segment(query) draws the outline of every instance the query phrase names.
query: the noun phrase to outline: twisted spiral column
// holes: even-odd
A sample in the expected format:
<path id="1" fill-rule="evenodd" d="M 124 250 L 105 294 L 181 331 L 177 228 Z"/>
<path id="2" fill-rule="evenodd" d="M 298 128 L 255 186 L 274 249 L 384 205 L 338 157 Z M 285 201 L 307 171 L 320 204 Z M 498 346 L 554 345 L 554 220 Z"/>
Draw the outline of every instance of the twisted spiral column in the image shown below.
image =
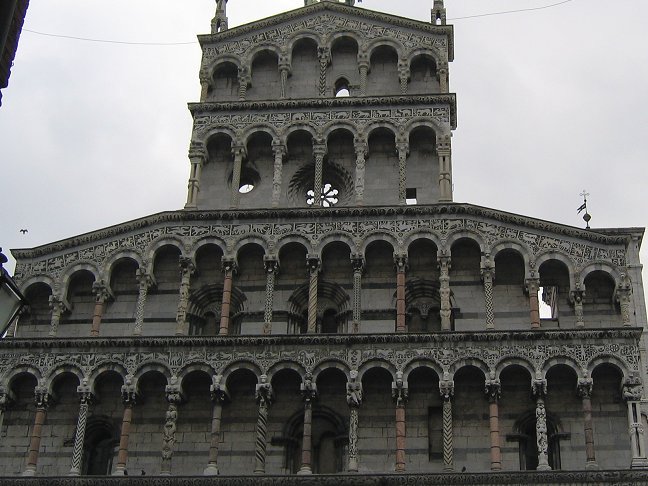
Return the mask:
<path id="1" fill-rule="evenodd" d="M 94 401 L 94 397 L 90 390 L 90 388 L 87 384 L 87 380 L 84 380 L 84 383 L 77 388 L 77 390 L 80 396 L 80 405 L 74 442 L 71 468 L 69 474 L 71 476 L 79 476 L 81 472 L 82 461 L 87 420 L 90 405 Z"/>

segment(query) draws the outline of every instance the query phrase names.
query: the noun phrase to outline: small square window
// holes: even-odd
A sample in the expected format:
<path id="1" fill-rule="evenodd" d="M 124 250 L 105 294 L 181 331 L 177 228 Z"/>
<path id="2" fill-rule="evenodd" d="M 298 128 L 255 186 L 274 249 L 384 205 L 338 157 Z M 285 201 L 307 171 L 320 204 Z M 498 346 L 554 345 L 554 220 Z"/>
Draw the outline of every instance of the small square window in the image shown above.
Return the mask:
<path id="1" fill-rule="evenodd" d="M 406 204 L 409 205 L 416 205 L 417 203 L 417 189 L 415 188 L 407 188 L 406 191 Z"/>

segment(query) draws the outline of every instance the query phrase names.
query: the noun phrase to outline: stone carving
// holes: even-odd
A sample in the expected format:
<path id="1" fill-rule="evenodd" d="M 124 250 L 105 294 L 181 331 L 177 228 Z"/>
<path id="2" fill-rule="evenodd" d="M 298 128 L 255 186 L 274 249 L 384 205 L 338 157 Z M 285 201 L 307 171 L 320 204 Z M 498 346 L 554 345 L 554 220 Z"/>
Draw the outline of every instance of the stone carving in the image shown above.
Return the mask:
<path id="1" fill-rule="evenodd" d="M 258 404 L 258 412 L 255 447 L 255 457 L 256 465 L 254 470 L 255 474 L 264 474 L 265 470 L 267 439 L 267 425 L 269 408 L 271 404 L 273 396 L 272 387 L 267 381 L 267 375 L 261 375 L 260 379 L 260 383 L 256 385 L 255 397 Z"/>
<path id="2" fill-rule="evenodd" d="M 538 470 L 549 470 L 551 469 L 548 463 L 548 440 L 547 433 L 546 412 L 543 398 L 539 397 L 537 398 L 536 413 L 536 432 L 538 456 Z"/>

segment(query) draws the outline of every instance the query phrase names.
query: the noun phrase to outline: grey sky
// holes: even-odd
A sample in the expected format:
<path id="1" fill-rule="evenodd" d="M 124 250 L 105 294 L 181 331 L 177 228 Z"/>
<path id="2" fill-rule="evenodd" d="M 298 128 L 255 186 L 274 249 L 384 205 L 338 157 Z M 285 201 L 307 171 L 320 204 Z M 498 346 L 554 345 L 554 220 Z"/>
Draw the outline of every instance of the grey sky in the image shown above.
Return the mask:
<path id="1" fill-rule="evenodd" d="M 576 212 L 583 187 L 589 190 L 592 227 L 645 226 L 647 205 L 645 194 L 648 118 L 648 42 L 644 20 L 648 19 L 648 2 L 637 0 L 574 0 L 563 5 L 539 11 L 452 21 L 455 26 L 456 56 L 450 67 L 450 89 L 458 95 L 458 126 L 453 139 L 454 199 L 575 226 L 585 225 Z M 189 165 L 187 155 L 192 120 L 185 103 L 198 100 L 200 50 L 198 44 L 158 47 L 85 42 L 23 33 L 0 113 L 0 139 L 2 170 L 0 245 L 5 249 L 35 246 L 184 205 Z M 31 1 L 25 29 L 64 35 L 135 42 L 192 42 L 198 33 L 209 33 L 215 0 L 93 0 Z M 230 28 L 303 5 L 303 0 L 229 0 L 228 11 Z M 546 5 L 560 0 L 446 0 L 449 18 Z M 367 0 L 357 6 L 429 21 L 432 0 L 399 1 Z M 648 261 L 648 241 L 641 254 Z"/>

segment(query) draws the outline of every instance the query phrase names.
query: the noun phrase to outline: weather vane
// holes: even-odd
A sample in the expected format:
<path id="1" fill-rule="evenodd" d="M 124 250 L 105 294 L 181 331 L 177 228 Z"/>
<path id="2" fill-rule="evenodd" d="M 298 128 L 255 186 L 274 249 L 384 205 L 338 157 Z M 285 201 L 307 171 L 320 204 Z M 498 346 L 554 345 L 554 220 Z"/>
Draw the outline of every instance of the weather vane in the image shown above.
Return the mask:
<path id="1" fill-rule="evenodd" d="M 579 195 L 582 196 L 584 201 L 582 205 L 578 208 L 577 213 L 578 214 L 585 210 L 585 214 L 583 215 L 583 219 L 586 223 L 586 229 L 590 229 L 589 222 L 591 220 L 591 216 L 588 212 L 587 205 L 587 197 L 590 195 L 586 190 L 582 190 L 584 191 Z"/>

